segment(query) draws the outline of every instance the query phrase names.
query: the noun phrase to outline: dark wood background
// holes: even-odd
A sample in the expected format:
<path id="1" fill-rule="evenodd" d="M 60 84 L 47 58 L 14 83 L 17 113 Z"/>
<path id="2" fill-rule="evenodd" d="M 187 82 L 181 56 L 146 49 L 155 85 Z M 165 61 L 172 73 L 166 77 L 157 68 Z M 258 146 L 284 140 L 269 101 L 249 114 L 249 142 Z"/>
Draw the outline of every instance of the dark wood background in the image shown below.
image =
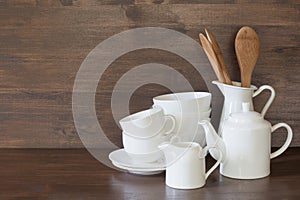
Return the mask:
<path id="1" fill-rule="evenodd" d="M 72 115 L 72 89 L 76 74 L 83 60 L 92 49 L 102 41 L 117 33 L 134 28 L 150 26 L 170 28 L 181 32 L 198 41 L 198 33 L 208 28 L 213 32 L 221 46 L 233 80 L 240 80 L 238 67 L 234 51 L 234 37 L 241 26 L 246 25 L 252 26 L 259 34 L 261 41 L 261 50 L 259 59 L 253 75 L 253 84 L 257 85 L 268 84 L 276 88 L 277 96 L 265 118 L 274 124 L 283 121 L 291 125 L 294 131 L 292 146 L 300 146 L 300 132 L 299 68 L 300 39 L 299 30 L 299 1 L 283 1 L 279 0 L 257 1 L 223 0 L 214 1 L 202 0 L 181 1 L 177 0 L 111 0 L 85 0 L 0 0 L 0 137 L 0 148 L 82 148 L 83 146 L 76 132 Z M 137 65 L 152 62 L 161 63 L 172 67 L 180 72 L 188 79 L 195 90 L 208 90 L 202 78 L 189 63 L 174 54 L 158 50 L 149 49 L 132 52 L 122 56 L 112 64 L 104 74 L 98 86 L 96 97 L 96 103 L 98 119 L 110 139 L 117 145 L 121 145 L 121 131 L 113 120 L 110 108 L 110 98 L 114 85 L 124 72 Z M 130 107 L 131 113 L 152 106 L 151 98 L 157 95 L 169 92 L 166 88 L 153 84 L 149 84 L 138 89 L 131 98 Z M 273 146 L 280 146 L 284 140 L 285 136 L 284 131 L 279 130 L 273 136 L 272 141 Z M 255 99 L 255 107 L 260 110 L 268 95 L 267 93 Z M 203 56 L 203 66 L 209 65 L 207 59 Z"/>

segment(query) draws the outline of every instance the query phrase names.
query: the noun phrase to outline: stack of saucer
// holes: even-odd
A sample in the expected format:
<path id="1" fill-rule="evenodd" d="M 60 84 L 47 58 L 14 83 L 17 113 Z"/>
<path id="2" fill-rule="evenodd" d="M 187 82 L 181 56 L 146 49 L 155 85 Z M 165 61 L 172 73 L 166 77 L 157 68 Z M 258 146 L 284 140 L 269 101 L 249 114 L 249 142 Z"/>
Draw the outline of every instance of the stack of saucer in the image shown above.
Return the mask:
<path id="1" fill-rule="evenodd" d="M 205 146 L 205 135 L 202 127 L 198 126 L 198 122 L 204 119 L 209 120 L 211 111 L 210 105 L 211 101 L 211 94 L 207 92 L 186 92 L 184 93 L 176 93 L 163 95 L 155 97 L 153 99 L 154 104 L 152 108 L 131 115 L 124 118 L 119 121 L 122 129 L 122 138 L 124 149 L 120 149 L 113 152 L 109 155 L 109 158 L 116 167 L 127 170 L 131 172 L 146 175 L 154 174 L 162 172 L 165 168 L 164 155 L 158 147 L 161 144 L 170 140 L 175 137 L 181 141 L 192 142 L 198 142 L 201 146 Z"/>

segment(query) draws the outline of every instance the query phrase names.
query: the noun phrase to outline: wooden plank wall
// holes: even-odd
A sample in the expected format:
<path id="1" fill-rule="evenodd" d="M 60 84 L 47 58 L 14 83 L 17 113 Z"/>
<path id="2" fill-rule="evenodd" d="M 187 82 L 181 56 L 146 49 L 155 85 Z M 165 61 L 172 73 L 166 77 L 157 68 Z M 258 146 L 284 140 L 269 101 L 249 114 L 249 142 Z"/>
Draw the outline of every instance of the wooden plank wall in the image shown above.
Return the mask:
<path id="1" fill-rule="evenodd" d="M 174 29 L 185 34 L 198 41 L 198 33 L 208 28 L 215 34 L 223 51 L 231 75 L 234 80 L 240 80 L 238 67 L 233 46 L 235 35 L 241 26 L 248 25 L 256 29 L 261 39 L 261 50 L 259 59 L 253 75 L 253 83 L 258 86 L 265 84 L 272 85 L 276 90 L 277 96 L 266 117 L 273 124 L 283 121 L 289 123 L 295 132 L 292 146 L 300 146 L 300 124 L 299 59 L 300 49 L 299 18 L 299 1 L 287 1 L 275 0 L 259 1 L 219 0 L 215 1 L 203 0 L 180 1 L 176 0 L 97 0 L 0 0 L 0 148 L 82 148 L 83 146 L 78 136 L 73 122 L 72 111 L 72 89 L 76 74 L 83 60 L 87 55 L 97 44 L 115 34 L 132 28 L 152 26 Z M 117 145 L 121 146 L 121 131 L 113 120 L 110 108 L 110 96 L 117 80 L 128 70 L 137 65 L 152 62 L 158 62 L 172 67 L 180 72 L 188 79 L 195 90 L 208 90 L 200 74 L 195 71 L 192 66 L 180 57 L 168 52 L 150 49 L 145 49 L 126 54 L 116 60 L 104 74 L 97 89 L 96 104 L 98 118 L 108 137 Z M 130 107 L 131 113 L 151 106 L 151 97 L 168 92 L 166 88 L 153 84 L 148 84 L 138 89 L 131 98 Z M 281 130 L 272 135 L 273 146 L 280 146 L 284 140 L 285 135 Z M 265 94 L 255 99 L 255 106 L 260 110 L 268 94 Z M 204 56 L 202 65 L 209 65 L 207 60 Z"/>

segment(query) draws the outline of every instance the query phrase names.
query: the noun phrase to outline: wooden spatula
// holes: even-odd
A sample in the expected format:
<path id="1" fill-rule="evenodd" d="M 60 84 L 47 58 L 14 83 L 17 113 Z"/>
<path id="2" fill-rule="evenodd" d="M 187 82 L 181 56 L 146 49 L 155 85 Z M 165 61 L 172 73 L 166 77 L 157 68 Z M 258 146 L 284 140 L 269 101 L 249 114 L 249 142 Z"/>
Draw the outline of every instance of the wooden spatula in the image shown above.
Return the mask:
<path id="1" fill-rule="evenodd" d="M 257 34 L 251 27 L 246 26 L 241 28 L 238 32 L 236 36 L 235 43 L 235 49 L 240 69 L 241 73 L 242 88 L 243 87 L 250 87 L 251 83 L 251 79 L 252 73 L 258 58 L 259 54 L 260 45 L 259 38 Z"/>
<path id="2" fill-rule="evenodd" d="M 217 77 L 220 82 L 225 83 L 225 79 L 223 75 L 222 69 L 220 65 L 213 49 L 210 42 L 207 39 L 201 32 L 199 35 L 199 36 L 202 46 L 210 62 Z"/>
<path id="3" fill-rule="evenodd" d="M 226 64 L 224 59 L 220 48 L 217 42 L 217 41 L 212 33 L 207 29 L 205 29 L 206 34 L 208 39 L 211 44 L 217 58 L 221 67 L 225 81 L 226 84 L 232 85 L 232 82 L 229 75 Z"/>

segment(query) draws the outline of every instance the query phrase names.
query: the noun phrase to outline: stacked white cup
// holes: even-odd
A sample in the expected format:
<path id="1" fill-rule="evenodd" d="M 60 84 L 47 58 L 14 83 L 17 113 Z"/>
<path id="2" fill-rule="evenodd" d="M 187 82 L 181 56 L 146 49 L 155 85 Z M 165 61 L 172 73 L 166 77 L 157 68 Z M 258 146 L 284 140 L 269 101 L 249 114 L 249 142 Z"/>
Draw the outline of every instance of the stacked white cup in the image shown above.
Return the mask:
<path id="1" fill-rule="evenodd" d="M 163 154 L 158 146 L 164 142 L 169 141 L 172 136 L 176 136 L 181 142 L 198 142 L 202 147 L 206 144 L 204 130 L 198 125 L 198 121 L 205 119 L 210 121 L 210 116 L 211 110 L 210 106 L 211 102 L 211 94 L 207 92 L 185 92 L 181 93 L 175 93 L 158 96 L 153 98 L 154 105 L 151 109 L 145 110 L 128 116 L 120 120 L 119 122 L 123 131 L 122 134 L 123 145 L 126 152 L 135 162 L 152 162 L 161 158 Z"/>
<path id="2" fill-rule="evenodd" d="M 170 115 L 165 115 L 162 108 L 150 108 L 152 109 L 145 110 L 126 117 L 120 120 L 120 124 L 123 131 L 122 135 L 123 143 L 124 148 L 127 153 L 134 161 L 141 162 L 152 162 L 162 157 L 162 153 L 159 149 L 158 146 L 165 141 L 175 128 L 175 118 Z"/>

